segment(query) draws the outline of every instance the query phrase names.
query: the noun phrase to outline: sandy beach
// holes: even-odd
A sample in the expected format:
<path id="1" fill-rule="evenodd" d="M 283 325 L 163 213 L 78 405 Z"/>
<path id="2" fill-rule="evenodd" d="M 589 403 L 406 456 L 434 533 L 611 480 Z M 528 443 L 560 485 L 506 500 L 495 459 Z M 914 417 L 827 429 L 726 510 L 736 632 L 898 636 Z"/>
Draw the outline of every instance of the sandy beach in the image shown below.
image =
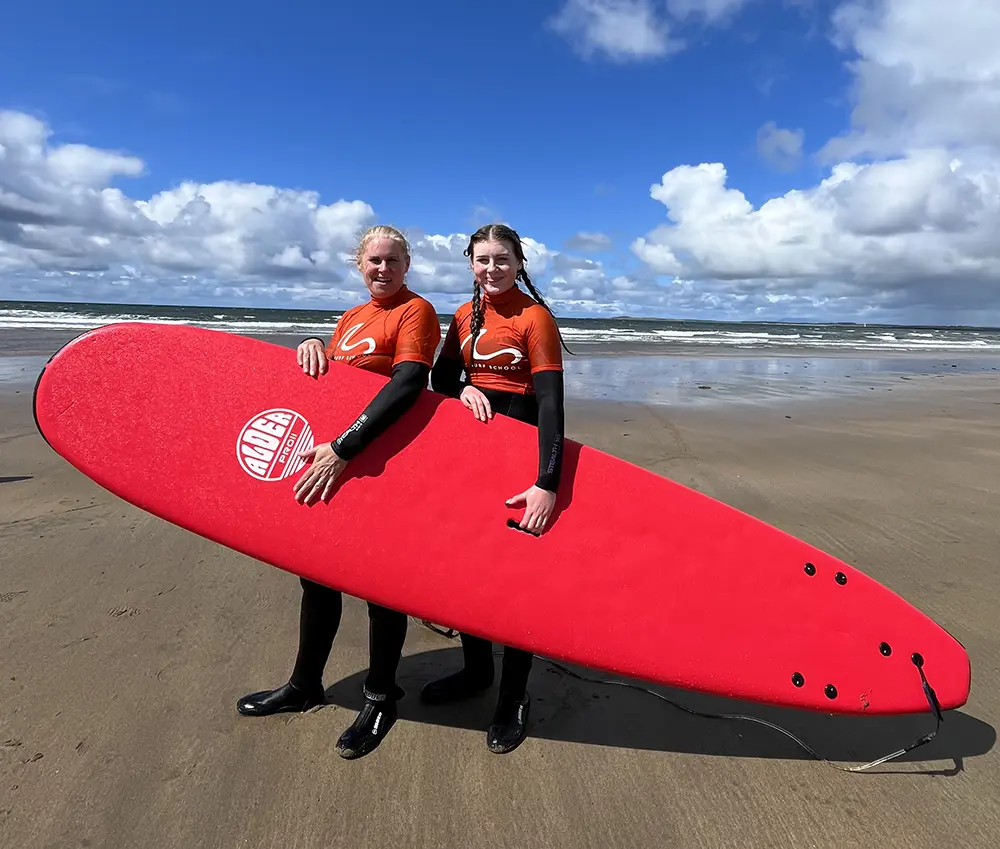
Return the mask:
<path id="1" fill-rule="evenodd" d="M 529 740 L 507 757 L 489 754 L 484 740 L 495 694 L 455 708 L 424 708 L 416 696 L 421 682 L 460 662 L 457 644 L 411 621 L 398 681 L 407 692 L 396 727 L 376 753 L 351 763 L 333 751 L 338 735 L 353 719 L 367 662 L 367 622 L 363 602 L 350 599 L 326 674 L 330 705 L 303 715 L 247 720 L 234 711 L 239 695 L 285 682 L 295 654 L 299 590 L 296 578 L 181 530 L 109 495 L 50 450 L 33 427 L 30 391 L 39 366 L 65 340 L 55 332 L 0 339 L 0 844 L 21 849 L 207 847 L 706 847 L 993 848 L 1000 833 L 1000 769 L 995 730 L 1000 720 L 1000 569 L 1000 428 L 1000 360 L 939 356 L 876 367 L 814 355 L 712 370 L 705 359 L 598 357 L 576 361 L 568 380 L 567 435 L 715 497 L 845 559 L 917 605 L 961 640 L 972 658 L 973 686 L 969 704 L 947 715 L 937 740 L 902 759 L 856 774 L 833 770 L 767 726 L 695 717 L 640 691 L 579 680 L 538 659 L 529 684 L 533 699 Z M 779 710 L 659 688 L 668 698 L 701 711 L 751 714 L 782 725 L 839 766 L 857 766 L 907 744 L 933 727 L 931 716 L 849 719 Z M 616 384 L 632 387 L 623 401 L 601 395 Z"/>

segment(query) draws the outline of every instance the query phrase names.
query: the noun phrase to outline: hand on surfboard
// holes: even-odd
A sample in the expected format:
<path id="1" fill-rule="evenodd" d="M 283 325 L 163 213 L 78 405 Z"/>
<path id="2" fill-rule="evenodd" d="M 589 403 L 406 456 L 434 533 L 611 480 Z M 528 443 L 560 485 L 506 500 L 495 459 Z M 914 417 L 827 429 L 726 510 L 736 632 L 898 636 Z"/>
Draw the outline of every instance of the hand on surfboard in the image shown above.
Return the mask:
<path id="1" fill-rule="evenodd" d="M 321 443 L 312 448 L 298 453 L 299 458 L 313 461 L 296 483 L 294 490 L 296 499 L 301 503 L 310 502 L 318 495 L 321 499 L 325 499 L 332 493 L 335 482 L 349 463 L 338 456 L 329 443 Z"/>
<path id="2" fill-rule="evenodd" d="M 318 374 L 325 374 L 328 369 L 328 362 L 325 348 L 319 340 L 309 339 L 300 344 L 297 349 L 297 357 L 298 363 L 306 374 L 314 377 Z"/>
<path id="3" fill-rule="evenodd" d="M 505 502 L 507 507 L 516 508 L 524 506 L 526 510 L 518 527 L 536 534 L 541 534 L 544 530 L 554 509 L 557 494 L 534 485 L 523 492 L 510 498 Z"/>
<path id="4" fill-rule="evenodd" d="M 460 397 L 462 404 L 472 411 L 474 415 L 479 421 L 486 422 L 488 418 L 493 418 L 493 413 L 488 400 L 484 394 L 477 388 L 471 385 L 465 387 L 462 391 Z"/>
<path id="5" fill-rule="evenodd" d="M 525 507 L 525 512 L 519 524 L 520 528 L 539 535 L 543 532 L 553 511 L 556 500 L 556 494 L 533 485 L 523 492 L 510 498 L 505 502 L 508 507 L 514 508 Z M 471 411 L 478 420 L 484 422 L 493 417 L 493 412 L 486 396 L 474 386 L 465 386 L 460 396 L 461 402 Z"/>

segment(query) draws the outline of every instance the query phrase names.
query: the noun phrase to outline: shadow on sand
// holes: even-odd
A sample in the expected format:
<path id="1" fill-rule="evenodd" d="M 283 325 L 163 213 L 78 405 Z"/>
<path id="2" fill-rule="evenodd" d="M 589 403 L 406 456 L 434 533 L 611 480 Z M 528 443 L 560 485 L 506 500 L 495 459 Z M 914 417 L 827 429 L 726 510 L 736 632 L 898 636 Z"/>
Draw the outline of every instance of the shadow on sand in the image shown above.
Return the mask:
<path id="1" fill-rule="evenodd" d="M 812 755 L 779 730 L 740 719 L 713 719 L 692 715 L 650 694 L 627 687 L 579 680 L 537 656 L 528 685 L 532 700 L 528 731 L 530 737 L 600 746 L 746 758 L 813 759 Z M 934 729 L 935 720 L 932 714 L 868 717 L 833 716 L 732 700 L 652 685 L 653 691 L 689 709 L 711 714 L 739 714 L 758 718 L 784 728 L 816 752 L 819 757 L 842 765 L 863 765 L 905 747 Z M 484 695 L 459 705 L 429 706 L 420 703 L 419 688 L 428 680 L 460 667 L 463 656 L 457 646 L 402 657 L 397 680 L 407 695 L 399 704 L 399 719 L 484 732 L 490 722 L 496 698 L 496 685 Z M 915 772 L 932 775 L 953 775 L 962 771 L 964 758 L 986 754 L 995 746 L 996 732 L 992 726 L 960 711 L 948 711 L 936 739 L 899 758 L 860 773 Z M 328 703 L 354 710 L 360 709 L 364 670 L 339 682 L 327 690 Z M 901 767 L 904 763 L 941 761 L 954 761 L 951 767 L 926 770 Z M 567 665 L 573 673 L 593 678 L 645 685 Z"/>

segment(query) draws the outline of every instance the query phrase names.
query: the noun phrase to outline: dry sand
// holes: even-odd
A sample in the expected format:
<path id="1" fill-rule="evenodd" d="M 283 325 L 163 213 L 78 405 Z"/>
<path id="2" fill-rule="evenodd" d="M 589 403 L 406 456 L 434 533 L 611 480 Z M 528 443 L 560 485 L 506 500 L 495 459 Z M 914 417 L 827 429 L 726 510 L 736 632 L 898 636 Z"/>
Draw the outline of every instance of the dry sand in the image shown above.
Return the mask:
<path id="1" fill-rule="evenodd" d="M 1000 830 L 1000 765 L 995 748 L 1000 686 L 999 572 L 1000 378 L 988 373 L 916 378 L 895 390 L 818 403 L 669 408 L 615 403 L 570 405 L 569 435 L 712 495 L 842 557 L 904 595 L 963 640 L 973 660 L 973 692 L 968 706 L 948 715 L 937 740 L 905 759 L 856 775 L 833 770 L 769 727 L 690 716 L 642 692 L 578 681 L 537 660 L 530 684 L 534 698 L 529 739 L 510 756 L 492 756 L 483 743 L 494 695 L 459 708 L 422 708 L 415 695 L 421 681 L 459 662 L 456 645 L 413 622 L 400 669 L 401 718 L 384 744 L 368 758 L 345 763 L 333 751 L 338 734 L 352 721 L 368 653 L 364 606 L 350 599 L 327 673 L 331 706 L 293 717 L 243 719 L 233 709 L 240 694 L 285 681 L 295 650 L 298 585 L 294 577 L 210 543 L 133 508 L 101 490 L 51 451 L 33 428 L 30 384 L 0 386 L 0 845 L 6 847 L 179 847 L 735 847 L 996 847 Z M 679 702 L 701 710 L 750 713 L 778 722 L 842 765 L 856 765 L 903 746 L 933 726 L 929 717 L 847 719 L 777 710 L 660 689 Z"/>

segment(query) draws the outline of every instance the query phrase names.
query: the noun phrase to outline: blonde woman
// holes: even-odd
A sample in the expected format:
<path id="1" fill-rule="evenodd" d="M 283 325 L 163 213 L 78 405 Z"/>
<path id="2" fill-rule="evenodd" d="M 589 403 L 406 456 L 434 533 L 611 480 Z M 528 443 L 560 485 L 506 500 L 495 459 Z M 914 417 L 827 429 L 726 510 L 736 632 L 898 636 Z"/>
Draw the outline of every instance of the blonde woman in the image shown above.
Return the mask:
<path id="1" fill-rule="evenodd" d="M 327 373 L 329 359 L 390 377 L 352 426 L 331 443 L 323 443 L 300 455 L 312 461 L 294 487 L 295 497 L 303 503 L 328 496 L 343 470 L 377 435 L 406 412 L 427 385 L 429 372 L 440 337 L 440 325 L 432 304 L 406 287 L 405 278 L 411 261 L 407 239 L 395 228 L 380 225 L 365 232 L 357 248 L 357 265 L 371 298 L 342 314 L 328 344 L 319 339 L 306 339 L 297 349 L 298 362 L 306 374 L 316 377 Z M 290 681 L 277 688 L 241 697 L 236 707 L 242 715 L 261 716 L 290 711 L 304 711 L 325 702 L 323 674 L 341 620 L 342 593 L 302 578 L 299 647 Z M 396 719 L 396 702 L 403 694 L 394 681 L 407 629 L 407 615 L 369 603 L 370 645 L 369 671 L 363 689 L 365 703 L 352 725 L 341 735 L 336 748 L 341 757 L 357 758 L 377 748 Z"/>

